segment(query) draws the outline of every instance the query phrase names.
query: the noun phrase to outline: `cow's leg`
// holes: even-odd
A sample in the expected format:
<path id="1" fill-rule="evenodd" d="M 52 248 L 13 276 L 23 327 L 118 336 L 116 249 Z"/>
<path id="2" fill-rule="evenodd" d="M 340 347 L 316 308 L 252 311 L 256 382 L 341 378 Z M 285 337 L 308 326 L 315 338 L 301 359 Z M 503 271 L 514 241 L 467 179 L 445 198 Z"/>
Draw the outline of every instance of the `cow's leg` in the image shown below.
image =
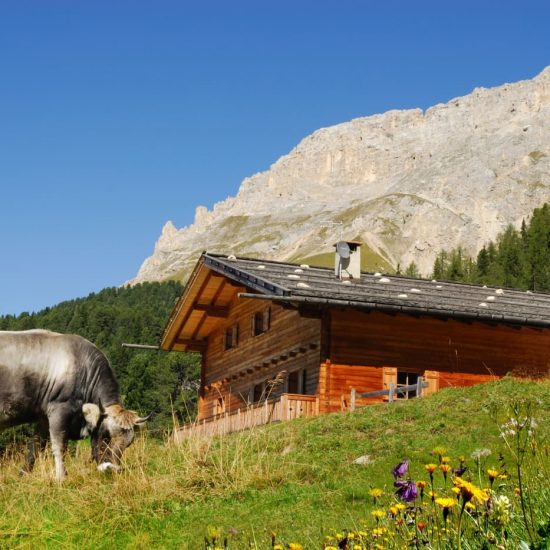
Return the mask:
<path id="1" fill-rule="evenodd" d="M 55 407 L 48 412 L 49 432 L 51 445 L 55 466 L 55 476 L 58 481 L 62 481 L 67 476 L 63 462 L 63 456 L 67 447 L 68 437 L 68 430 L 70 415 L 63 407 Z"/>
<path id="2" fill-rule="evenodd" d="M 44 450 L 48 439 L 48 424 L 46 419 L 37 422 L 35 434 L 29 439 L 28 446 L 28 452 L 25 464 L 20 473 L 28 473 L 32 471 L 38 454 Z"/>

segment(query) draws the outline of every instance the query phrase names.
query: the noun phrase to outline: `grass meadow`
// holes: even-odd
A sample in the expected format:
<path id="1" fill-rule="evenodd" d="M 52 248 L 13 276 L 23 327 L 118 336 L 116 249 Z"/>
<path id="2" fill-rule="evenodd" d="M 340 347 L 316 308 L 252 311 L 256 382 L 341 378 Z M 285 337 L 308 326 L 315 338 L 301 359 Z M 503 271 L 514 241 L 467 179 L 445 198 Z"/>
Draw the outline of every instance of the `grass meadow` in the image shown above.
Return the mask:
<path id="1" fill-rule="evenodd" d="M 48 452 L 38 460 L 33 473 L 20 477 L 19 470 L 24 458 L 22 449 L 10 448 L 0 459 L 0 548 L 62 548 L 99 549 L 124 548 L 241 549 L 322 548 L 377 549 L 404 548 L 463 549 L 548 548 L 550 523 L 549 436 L 550 382 L 527 382 L 509 379 L 470 388 L 451 388 L 426 398 L 364 408 L 351 413 L 340 413 L 272 425 L 214 439 L 191 439 L 179 445 L 141 433 L 125 455 L 125 470 L 118 474 L 99 474 L 90 460 L 90 450 L 86 441 L 74 446 L 66 459 L 68 478 L 62 485 L 53 480 L 53 462 Z M 415 484 L 415 499 L 403 499 L 403 488 Z M 408 468 L 399 477 L 391 471 L 406 459 Z M 463 467 L 464 486 L 456 485 L 456 470 Z M 353 462 L 363 456 L 364 465 Z"/>

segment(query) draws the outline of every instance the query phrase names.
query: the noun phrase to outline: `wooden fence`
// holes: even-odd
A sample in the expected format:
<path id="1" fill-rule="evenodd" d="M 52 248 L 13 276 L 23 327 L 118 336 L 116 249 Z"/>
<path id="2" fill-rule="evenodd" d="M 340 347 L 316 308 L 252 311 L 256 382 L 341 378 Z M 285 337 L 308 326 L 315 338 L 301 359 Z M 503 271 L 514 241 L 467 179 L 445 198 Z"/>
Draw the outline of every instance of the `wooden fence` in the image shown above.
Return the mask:
<path id="1" fill-rule="evenodd" d="M 215 436 L 243 430 L 273 422 L 290 420 L 304 416 L 314 416 L 319 414 L 319 398 L 314 396 L 295 394 L 283 394 L 279 397 L 271 399 L 226 413 L 220 414 L 185 425 L 176 429 L 174 433 L 174 440 L 179 441 L 194 436 Z"/>
<path id="2" fill-rule="evenodd" d="M 407 399 L 410 392 L 415 392 L 415 397 L 422 397 L 423 389 L 428 388 L 429 384 L 425 382 L 422 376 L 419 376 L 416 384 L 408 385 L 397 385 L 393 383 L 389 383 L 389 389 L 362 393 L 357 394 L 355 388 L 351 388 L 350 403 L 349 410 L 354 411 L 357 406 L 357 398 L 370 398 L 388 396 L 388 403 L 394 402 L 399 395 L 405 395 Z"/>

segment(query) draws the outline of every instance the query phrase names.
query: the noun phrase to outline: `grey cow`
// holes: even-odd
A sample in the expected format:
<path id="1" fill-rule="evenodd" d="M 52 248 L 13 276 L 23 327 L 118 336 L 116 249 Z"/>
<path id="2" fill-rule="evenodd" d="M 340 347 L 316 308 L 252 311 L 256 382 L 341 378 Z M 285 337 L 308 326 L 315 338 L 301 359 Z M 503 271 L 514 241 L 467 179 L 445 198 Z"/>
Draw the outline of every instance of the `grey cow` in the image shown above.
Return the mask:
<path id="1" fill-rule="evenodd" d="M 98 470 L 119 469 L 122 452 L 132 443 L 134 436 L 134 426 L 144 423 L 148 418 L 140 418 L 135 412 L 126 410 L 121 405 L 117 382 L 106 357 L 95 345 L 80 336 L 61 334 L 43 330 L 31 330 L 22 332 L 0 331 L 0 429 L 27 423 L 37 423 L 37 438 L 43 448 L 49 436 L 55 463 L 55 475 L 59 481 L 65 477 L 63 457 L 68 441 L 80 439 L 91 435 L 93 459 L 98 463 Z M 35 459 L 34 445 L 30 444 L 27 469 L 32 469 Z"/>

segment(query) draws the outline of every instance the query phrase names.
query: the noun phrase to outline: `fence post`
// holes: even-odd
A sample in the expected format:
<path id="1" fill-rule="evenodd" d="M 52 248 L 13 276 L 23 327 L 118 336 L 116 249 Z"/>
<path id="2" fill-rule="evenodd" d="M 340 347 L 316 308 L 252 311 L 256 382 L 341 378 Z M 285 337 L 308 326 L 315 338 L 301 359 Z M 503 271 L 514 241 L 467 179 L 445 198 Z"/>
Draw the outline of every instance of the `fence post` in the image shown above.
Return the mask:
<path id="1" fill-rule="evenodd" d="M 355 411 L 356 407 L 356 390 L 353 386 L 351 389 L 350 402 L 350 409 L 351 411 Z"/>
<path id="2" fill-rule="evenodd" d="M 416 396 L 418 397 L 422 397 L 423 385 L 423 377 L 421 376 L 419 376 L 417 380 L 417 385 Z"/>
<path id="3" fill-rule="evenodd" d="M 395 385 L 392 383 L 390 383 L 389 387 L 388 402 L 391 403 L 395 400 L 394 399 Z"/>

